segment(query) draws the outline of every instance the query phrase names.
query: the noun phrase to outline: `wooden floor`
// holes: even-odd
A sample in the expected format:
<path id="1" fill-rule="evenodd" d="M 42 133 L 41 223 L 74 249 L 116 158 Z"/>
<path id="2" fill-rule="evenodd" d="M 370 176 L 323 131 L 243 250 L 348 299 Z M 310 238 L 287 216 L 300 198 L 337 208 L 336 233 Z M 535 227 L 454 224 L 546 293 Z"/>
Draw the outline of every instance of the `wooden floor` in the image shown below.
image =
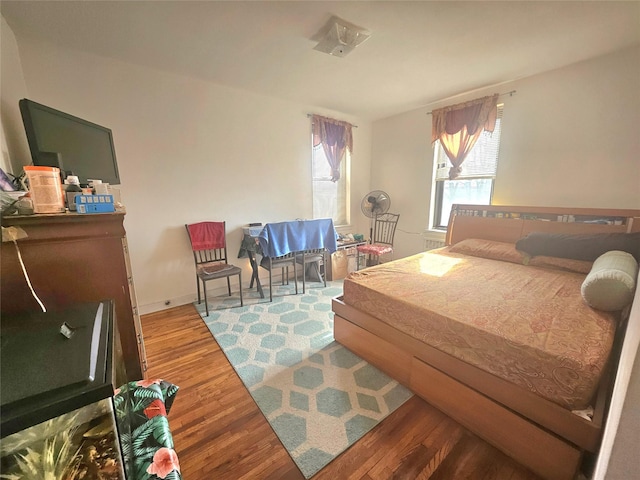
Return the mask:
<path id="1" fill-rule="evenodd" d="M 193 306 L 187 305 L 143 316 L 142 322 L 149 369 L 146 377 L 164 379 L 178 385 L 180 389 L 168 416 L 184 480 L 299 479 L 304 478 L 274 433 Z M 462 479 L 485 480 L 537 480 L 536 476 L 495 449 L 471 434 L 427 403 L 415 396 L 316 475 L 312 480 L 375 479 L 424 479 L 441 480 Z"/>

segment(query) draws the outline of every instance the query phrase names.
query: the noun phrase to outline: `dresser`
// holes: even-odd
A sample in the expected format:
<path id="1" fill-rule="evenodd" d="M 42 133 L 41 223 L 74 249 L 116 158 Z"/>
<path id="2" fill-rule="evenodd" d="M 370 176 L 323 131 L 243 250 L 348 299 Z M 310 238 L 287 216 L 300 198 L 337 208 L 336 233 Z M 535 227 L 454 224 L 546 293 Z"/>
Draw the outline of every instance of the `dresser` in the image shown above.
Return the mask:
<path id="1" fill-rule="evenodd" d="M 71 305 L 84 302 L 97 302 L 112 299 L 125 364 L 127 380 L 138 380 L 145 377 L 146 358 L 140 320 L 131 270 L 124 226 L 124 213 L 81 214 L 68 212 L 59 214 L 44 214 L 25 216 L 7 216 L 2 218 L 2 227 L 16 227 L 27 236 L 17 241 L 23 261 L 34 289 L 48 311 L 62 310 Z M 2 241 L 1 278 L 1 312 L 3 316 L 28 311 L 39 311 L 40 307 L 32 295 L 22 271 L 15 245 L 10 241 Z"/>

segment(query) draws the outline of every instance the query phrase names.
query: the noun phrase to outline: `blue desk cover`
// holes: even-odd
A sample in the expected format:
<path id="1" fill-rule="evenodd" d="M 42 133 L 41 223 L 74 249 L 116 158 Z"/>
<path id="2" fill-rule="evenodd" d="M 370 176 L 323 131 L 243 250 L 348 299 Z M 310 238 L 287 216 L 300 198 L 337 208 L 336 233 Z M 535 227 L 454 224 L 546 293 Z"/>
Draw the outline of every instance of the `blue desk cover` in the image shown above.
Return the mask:
<path id="1" fill-rule="evenodd" d="M 332 219 L 317 219 L 315 220 L 301 220 L 273 223 L 267 223 L 259 235 L 259 243 L 264 256 L 273 258 L 282 256 L 290 253 L 313 249 L 327 249 L 331 254 L 337 250 L 337 236 Z"/>

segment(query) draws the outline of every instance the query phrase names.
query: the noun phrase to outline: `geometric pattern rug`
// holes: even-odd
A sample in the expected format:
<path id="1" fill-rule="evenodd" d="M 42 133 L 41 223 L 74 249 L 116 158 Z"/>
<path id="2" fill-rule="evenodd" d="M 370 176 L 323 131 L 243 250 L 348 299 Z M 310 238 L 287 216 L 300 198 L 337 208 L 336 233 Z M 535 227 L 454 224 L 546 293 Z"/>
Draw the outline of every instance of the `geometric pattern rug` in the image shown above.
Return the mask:
<path id="1" fill-rule="evenodd" d="M 336 342 L 333 337 L 333 313 L 331 309 L 331 298 L 342 293 L 342 281 L 327 282 L 326 289 L 317 283 L 304 294 L 294 295 L 293 284 L 274 287 L 273 303 L 268 300 L 268 288 L 264 289 L 266 299 L 260 299 L 255 291 L 245 290 L 245 307 L 238 307 L 238 296 L 209 299 L 209 316 L 205 316 L 203 304 L 194 304 L 219 345 L 286 449 L 304 476 L 310 478 L 411 397 L 410 391 Z"/>

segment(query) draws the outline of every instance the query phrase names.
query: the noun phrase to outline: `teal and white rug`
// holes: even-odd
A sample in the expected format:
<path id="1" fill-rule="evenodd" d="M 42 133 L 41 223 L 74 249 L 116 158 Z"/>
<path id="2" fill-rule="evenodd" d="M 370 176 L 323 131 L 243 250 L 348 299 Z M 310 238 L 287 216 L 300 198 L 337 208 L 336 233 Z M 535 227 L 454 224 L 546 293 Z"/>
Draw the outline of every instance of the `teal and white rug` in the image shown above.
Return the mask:
<path id="1" fill-rule="evenodd" d="M 275 287 L 273 303 L 268 302 L 268 290 L 263 301 L 254 292 L 246 291 L 244 307 L 228 307 L 239 303 L 236 297 L 220 297 L 209 301 L 209 317 L 204 315 L 204 304 L 196 306 L 206 324 L 285 447 L 306 478 L 311 477 L 412 396 L 411 392 L 333 340 L 333 313 L 331 309 L 331 298 L 342 293 L 342 282 L 329 282 L 326 288 L 318 287 L 307 288 L 307 294 L 291 295 L 293 285 Z"/>

